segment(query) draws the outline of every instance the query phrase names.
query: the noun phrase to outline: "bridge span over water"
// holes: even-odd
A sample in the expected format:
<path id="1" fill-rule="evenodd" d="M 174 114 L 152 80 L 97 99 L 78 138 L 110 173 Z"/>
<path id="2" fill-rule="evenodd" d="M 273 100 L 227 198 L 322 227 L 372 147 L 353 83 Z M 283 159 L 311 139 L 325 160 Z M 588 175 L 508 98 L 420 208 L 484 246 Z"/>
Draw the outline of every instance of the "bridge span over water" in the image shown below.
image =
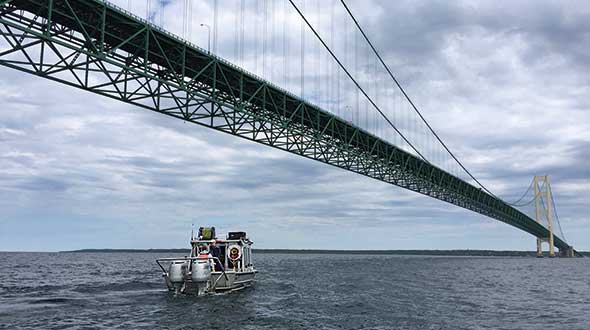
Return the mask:
<path id="1" fill-rule="evenodd" d="M 104 1 L 90 0 L 0 0 L 0 64 L 15 69 L 196 124 L 295 154 L 391 184 L 476 212 L 513 226 L 541 239 L 551 239 L 562 255 L 572 256 L 575 252 L 570 245 L 539 222 L 491 193 L 445 170 L 424 158 L 418 151 L 413 152 L 396 145 L 353 122 L 324 109 L 290 92 L 168 32 L 152 23 Z"/>

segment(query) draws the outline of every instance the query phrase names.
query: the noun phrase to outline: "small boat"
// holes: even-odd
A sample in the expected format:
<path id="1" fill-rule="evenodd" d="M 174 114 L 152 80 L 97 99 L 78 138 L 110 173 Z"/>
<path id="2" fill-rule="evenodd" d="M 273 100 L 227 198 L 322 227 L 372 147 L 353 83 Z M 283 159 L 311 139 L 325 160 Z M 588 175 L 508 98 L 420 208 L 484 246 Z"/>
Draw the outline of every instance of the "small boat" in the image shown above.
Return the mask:
<path id="1" fill-rule="evenodd" d="M 191 232 L 191 255 L 175 258 L 157 258 L 156 262 L 162 270 L 166 285 L 169 290 L 178 293 L 201 295 L 219 292 L 226 292 L 239 290 L 253 285 L 257 271 L 254 267 L 252 261 L 252 251 L 251 247 L 253 243 L 247 236 L 245 232 L 228 232 L 226 239 L 220 239 L 215 236 L 215 227 L 201 227 L 196 238 Z"/>

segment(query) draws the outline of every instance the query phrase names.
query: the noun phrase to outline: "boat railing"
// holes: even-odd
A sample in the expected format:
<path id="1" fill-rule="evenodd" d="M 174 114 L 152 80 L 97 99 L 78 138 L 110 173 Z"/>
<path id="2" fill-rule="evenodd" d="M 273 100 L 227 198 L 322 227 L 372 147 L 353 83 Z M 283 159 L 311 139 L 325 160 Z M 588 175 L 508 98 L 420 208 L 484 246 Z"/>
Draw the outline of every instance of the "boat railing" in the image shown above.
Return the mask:
<path id="1" fill-rule="evenodd" d="M 220 243 L 239 243 L 248 244 L 252 244 L 254 243 L 247 238 L 245 239 L 222 239 L 216 240 L 218 239 L 212 240 L 206 240 L 192 239 L 191 242 L 192 243 L 209 244 L 213 242 Z"/>

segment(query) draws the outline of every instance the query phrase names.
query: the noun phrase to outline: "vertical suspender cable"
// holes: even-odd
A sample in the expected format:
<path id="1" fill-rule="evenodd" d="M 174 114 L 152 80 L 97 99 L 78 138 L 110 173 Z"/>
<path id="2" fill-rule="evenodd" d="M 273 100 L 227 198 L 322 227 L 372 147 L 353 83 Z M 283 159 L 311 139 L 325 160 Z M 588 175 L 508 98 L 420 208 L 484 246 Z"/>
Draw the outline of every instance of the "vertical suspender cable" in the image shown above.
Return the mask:
<path id="1" fill-rule="evenodd" d="M 213 21 L 214 19 L 213 26 L 214 24 L 213 31 L 213 53 L 217 55 L 218 53 L 218 48 L 217 50 L 218 44 L 218 0 L 214 0 L 214 14 Z"/>
<path id="2" fill-rule="evenodd" d="M 241 23 L 240 21 L 241 17 L 240 15 L 239 17 L 239 11 L 240 3 L 236 1 L 235 0 L 234 6 L 235 4 L 235 11 L 233 11 L 234 16 L 235 14 L 234 21 L 234 27 L 233 48 L 233 55 L 234 61 L 235 63 L 239 63 L 239 31 Z"/>
<path id="3" fill-rule="evenodd" d="M 163 27 L 162 24 L 163 8 L 160 3 L 157 3 L 158 20 L 157 24 L 161 27 Z"/>
<path id="4" fill-rule="evenodd" d="M 372 67 L 371 62 L 367 62 L 366 66 L 366 72 L 364 72 L 364 77 L 371 77 L 369 81 L 367 81 L 368 84 L 372 83 L 371 89 L 375 99 L 375 103 L 379 104 L 378 99 L 376 95 L 375 88 L 375 83 L 377 78 L 373 69 L 371 73 L 371 69 Z M 370 131 L 372 131 L 375 136 L 377 136 L 377 133 L 375 123 L 376 117 L 370 116 L 370 115 L 375 113 L 369 113 L 368 103 L 364 102 L 365 107 L 364 108 L 364 115 L 365 113 L 367 131 Z M 370 61 L 370 56 L 363 56 L 363 59 Z M 371 129 L 369 130 L 369 126 Z"/>
<path id="5" fill-rule="evenodd" d="M 374 90 L 376 103 L 379 104 L 378 76 L 377 73 L 376 65 L 376 61 L 374 59 L 373 64 L 373 76 Z M 375 134 L 376 136 L 380 136 L 380 129 L 378 125 L 378 123 L 377 116 L 374 116 L 374 124 Z M 368 113 L 368 108 L 366 110 Z M 374 111 L 373 114 L 375 114 Z"/>
<path id="6" fill-rule="evenodd" d="M 163 29 L 165 27 L 166 21 L 166 14 L 165 16 L 166 11 L 165 9 L 166 7 L 164 5 L 160 4 L 160 25 Z"/>
<path id="7" fill-rule="evenodd" d="M 241 0 L 240 11 L 240 36 L 239 45 L 240 51 L 239 49 L 240 55 L 240 62 L 243 67 L 245 65 L 244 60 L 244 23 L 245 25 L 244 18 L 245 4 L 245 0 Z"/>
<path id="8" fill-rule="evenodd" d="M 273 56 L 275 49 L 275 40 L 274 36 L 275 32 L 275 25 L 274 0 L 269 0 L 271 1 L 267 5 L 268 20 L 270 24 L 269 32 L 267 38 L 269 38 L 270 44 L 268 48 L 268 64 L 269 68 L 268 68 L 270 79 L 270 81 L 274 83 L 275 67 L 274 68 Z"/>
<path id="9" fill-rule="evenodd" d="M 194 18 L 193 1 L 191 1 L 189 0 L 189 39 L 192 43 L 193 26 L 194 20 Z"/>
<path id="10" fill-rule="evenodd" d="M 276 44 L 275 39 L 275 7 L 274 5 L 275 1 L 271 0 L 269 5 L 270 25 L 270 39 L 269 58 L 270 72 L 271 82 L 275 83 L 275 75 L 274 56 Z"/>
<path id="11" fill-rule="evenodd" d="M 368 38 L 356 19 L 349 9 L 344 0 L 340 0 L 349 15 L 352 19 L 364 38 L 380 61 L 383 66 L 386 70 L 394 82 L 400 90 L 413 109 L 448 153 L 455 161 L 480 187 L 491 195 L 495 197 L 495 195 L 490 191 L 474 177 L 458 159 L 450 150 L 442 140 L 425 119 L 404 90 L 392 73 Z"/>
<path id="12" fill-rule="evenodd" d="M 322 70 L 321 63 L 321 51 L 320 47 L 321 47 L 318 43 L 314 43 L 316 46 L 316 59 L 315 64 L 316 70 L 314 70 L 316 91 L 315 92 L 317 102 L 321 107 L 322 97 L 322 86 L 321 76 L 322 78 L 321 71 Z M 315 12 L 318 29 L 321 31 L 321 24 L 320 1 L 316 1 L 316 8 Z"/>
<path id="13" fill-rule="evenodd" d="M 258 68 L 259 54 L 259 41 L 260 43 L 259 25 L 260 5 L 259 0 L 256 0 L 256 10 L 254 18 L 254 36 L 255 40 L 254 45 L 254 54 L 253 58 L 254 62 L 254 70 L 255 74 L 259 74 Z"/>
<path id="14" fill-rule="evenodd" d="M 187 22 L 186 23 L 187 9 L 187 0 L 184 0 L 183 3 L 183 12 L 182 19 L 183 17 L 182 32 L 182 38 L 186 40 L 186 34 L 187 26 L 186 28 Z"/>
<path id="15" fill-rule="evenodd" d="M 187 1 L 187 37 L 186 37 L 189 42 L 191 41 L 191 37 L 192 19 L 192 9 L 191 11 L 192 5 L 192 1 L 188 0 Z"/>
<path id="16" fill-rule="evenodd" d="M 267 0 L 263 0 L 263 35 L 262 54 L 263 52 L 262 61 L 262 77 L 267 80 L 266 73 L 266 63 L 267 41 Z"/>
<path id="17" fill-rule="evenodd" d="M 287 61 L 286 57 L 287 55 L 287 51 L 286 47 L 287 43 L 286 37 L 287 21 L 288 18 L 287 13 L 286 2 L 282 0 L 282 19 L 283 23 L 282 28 L 282 53 L 283 75 L 283 88 L 288 89 L 287 84 Z"/>
<path id="18" fill-rule="evenodd" d="M 348 57 L 349 57 L 348 44 L 348 26 L 344 20 L 342 26 L 344 26 L 344 32 L 343 37 L 344 39 L 343 44 L 344 56 L 344 60 L 345 66 L 349 66 L 349 62 Z M 341 98 L 341 83 L 340 78 L 341 72 L 341 68 L 337 68 L 338 70 L 337 80 L 338 90 L 338 95 L 339 101 Z M 340 117 L 340 112 L 342 108 L 342 104 L 340 102 L 339 105 L 339 115 Z M 342 113 L 342 117 L 344 118 L 346 113 Z"/>
<path id="19" fill-rule="evenodd" d="M 317 32 L 309 22 L 305 16 L 292 0 L 289 0 L 290 3 L 297 12 L 301 18 L 324 47 L 328 51 L 332 57 L 338 64 L 354 84 L 362 93 L 365 97 L 372 105 L 381 115 L 388 123 L 391 127 L 395 129 L 398 133 L 423 160 L 428 163 L 428 161 L 405 137 L 397 128 L 385 115 L 356 80 L 350 73 L 342 64 L 338 58 L 333 52 L 326 44 Z"/>
<path id="20" fill-rule="evenodd" d="M 274 63 L 274 56 L 276 49 L 275 26 L 276 13 L 274 3 L 275 5 L 275 1 L 271 0 L 270 5 L 269 11 L 270 11 L 271 28 L 270 33 L 271 44 L 270 51 L 270 60 L 269 62 L 270 64 L 271 82 L 276 83 L 275 78 L 275 73 L 276 69 Z"/>
<path id="21" fill-rule="evenodd" d="M 301 98 L 305 100 L 305 22 L 301 21 L 301 43 L 300 48 L 301 52 L 300 57 L 300 79 L 301 85 L 300 89 L 301 93 Z M 304 11 L 305 9 L 305 1 L 307 0 L 302 0 L 302 7 Z"/>
<path id="22" fill-rule="evenodd" d="M 326 61 L 328 64 L 328 78 L 330 82 L 329 91 L 329 96 L 328 96 L 331 107 L 331 112 L 334 113 L 334 107 L 335 103 L 333 97 L 334 99 L 334 81 L 333 62 L 329 60 L 328 54 L 326 54 Z M 335 48 L 334 41 L 334 9 L 335 7 L 333 1 L 331 1 L 330 6 L 330 43 L 333 48 Z"/>

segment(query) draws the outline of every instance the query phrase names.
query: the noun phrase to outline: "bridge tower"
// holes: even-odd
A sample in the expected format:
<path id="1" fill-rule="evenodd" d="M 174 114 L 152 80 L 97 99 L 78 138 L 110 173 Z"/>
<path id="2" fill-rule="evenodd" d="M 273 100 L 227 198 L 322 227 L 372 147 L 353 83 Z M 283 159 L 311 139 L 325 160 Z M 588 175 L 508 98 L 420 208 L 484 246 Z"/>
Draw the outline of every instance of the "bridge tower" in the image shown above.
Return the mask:
<path id="1" fill-rule="evenodd" d="M 543 176 L 535 176 L 534 180 L 535 206 L 536 222 L 541 223 L 542 216 L 545 216 L 548 222 L 549 237 L 537 237 L 537 257 L 543 257 L 542 244 L 544 242 L 549 242 L 549 257 L 555 257 L 554 237 L 553 226 L 553 213 L 551 200 L 551 191 L 548 174 Z"/>

